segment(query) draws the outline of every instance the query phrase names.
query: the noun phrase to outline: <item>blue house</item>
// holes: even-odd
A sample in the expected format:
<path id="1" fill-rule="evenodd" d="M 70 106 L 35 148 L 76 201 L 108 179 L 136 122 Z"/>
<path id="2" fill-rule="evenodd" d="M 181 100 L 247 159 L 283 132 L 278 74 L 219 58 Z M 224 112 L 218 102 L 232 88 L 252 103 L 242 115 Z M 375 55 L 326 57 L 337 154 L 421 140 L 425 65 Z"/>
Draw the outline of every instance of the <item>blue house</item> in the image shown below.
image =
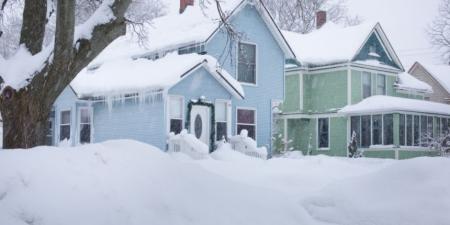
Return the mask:
<path id="1" fill-rule="evenodd" d="M 49 125 L 52 129 L 48 135 L 48 143 L 52 145 L 66 144 L 73 145 L 123 138 L 133 139 L 154 145 L 165 150 L 169 132 L 179 133 L 184 128 L 213 149 L 214 142 L 223 138 L 238 134 L 244 129 L 248 131 L 248 136 L 256 140 L 258 146 L 271 147 L 272 119 L 274 109 L 284 98 L 284 68 L 286 59 L 296 58 L 294 54 L 264 5 L 258 0 L 232 0 L 223 2 L 221 6 L 226 15 L 227 26 L 221 21 L 215 5 L 202 7 L 189 0 L 180 0 L 180 8 L 157 19 L 147 29 L 148 40 L 140 44 L 132 34 L 119 38 L 110 45 L 87 67 L 80 72 L 74 80 L 56 100 Z M 230 35 L 230 27 L 235 35 Z"/>

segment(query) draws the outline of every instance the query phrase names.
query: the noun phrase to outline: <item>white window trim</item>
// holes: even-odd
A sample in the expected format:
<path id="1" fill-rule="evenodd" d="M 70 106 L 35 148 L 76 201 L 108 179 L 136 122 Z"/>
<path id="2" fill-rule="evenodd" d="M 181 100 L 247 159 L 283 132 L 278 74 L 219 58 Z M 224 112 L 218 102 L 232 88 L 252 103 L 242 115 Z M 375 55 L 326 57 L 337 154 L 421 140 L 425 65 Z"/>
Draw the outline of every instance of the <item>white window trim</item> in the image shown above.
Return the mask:
<path id="1" fill-rule="evenodd" d="M 255 126 L 255 141 L 257 141 L 258 132 L 257 131 L 258 126 L 257 125 L 257 108 L 251 107 L 236 107 L 235 114 L 236 121 L 235 126 L 235 135 L 239 135 L 238 130 L 238 125 L 246 125 Z M 255 119 L 254 124 L 252 124 L 238 123 L 238 110 L 253 110 L 255 114 Z"/>
<path id="2" fill-rule="evenodd" d="M 217 99 L 215 102 L 215 111 L 216 109 L 217 104 L 221 104 L 225 103 L 226 105 L 226 121 L 217 121 L 215 118 L 215 122 L 216 124 L 214 124 L 215 132 L 216 134 L 214 138 L 216 142 L 217 141 L 219 140 L 216 140 L 217 133 L 217 122 L 226 122 L 227 126 L 227 135 L 230 136 L 231 134 L 231 126 L 232 128 L 231 119 L 232 121 L 231 114 L 231 109 L 232 107 L 231 100 L 221 99 Z M 217 113 L 215 112 L 214 112 L 215 114 Z"/>
<path id="3" fill-rule="evenodd" d="M 330 130 L 331 125 L 331 121 L 330 117 L 318 117 L 316 120 L 316 145 L 318 150 L 321 151 L 329 151 L 330 149 L 331 143 L 330 134 L 331 128 Z M 319 147 L 319 119 L 328 119 L 328 147 L 322 148 Z"/>
<path id="4" fill-rule="evenodd" d="M 166 113 L 166 133 L 169 134 L 170 132 L 170 119 L 171 121 L 170 112 L 170 102 L 172 98 L 177 98 L 181 100 L 182 107 L 181 110 L 182 130 L 185 129 L 185 105 L 184 96 L 178 95 L 168 95 L 166 99 L 166 104 L 167 108 Z"/>
<path id="5" fill-rule="evenodd" d="M 58 130 L 58 136 L 57 143 L 60 143 L 64 140 L 61 140 L 61 125 L 68 125 L 70 126 L 69 133 L 69 137 L 68 141 L 71 142 L 72 136 L 72 108 L 65 108 L 58 111 Z M 69 120 L 69 124 L 62 124 L 62 115 L 61 117 L 62 112 L 66 112 L 64 111 L 69 111 L 70 113 Z"/>
<path id="6" fill-rule="evenodd" d="M 78 145 L 82 144 L 80 141 L 81 134 L 80 136 L 81 128 L 81 111 L 82 109 L 86 109 L 89 111 L 90 121 L 89 119 L 90 131 L 90 141 L 89 143 L 93 143 L 93 112 L 92 107 L 86 106 L 82 106 L 77 109 L 77 122 L 76 141 L 77 145 Z M 87 144 L 88 143 L 83 143 L 83 144 Z M 82 123 L 85 124 L 87 123 Z"/>
<path id="7" fill-rule="evenodd" d="M 236 80 L 242 85 L 246 86 L 250 86 L 257 87 L 258 85 L 258 67 L 259 63 L 258 56 L 258 47 L 257 43 L 246 41 L 238 41 L 236 44 Z M 255 47 L 255 84 L 251 83 L 239 81 L 239 68 L 239 44 L 241 43 L 245 44 L 254 45 Z"/>

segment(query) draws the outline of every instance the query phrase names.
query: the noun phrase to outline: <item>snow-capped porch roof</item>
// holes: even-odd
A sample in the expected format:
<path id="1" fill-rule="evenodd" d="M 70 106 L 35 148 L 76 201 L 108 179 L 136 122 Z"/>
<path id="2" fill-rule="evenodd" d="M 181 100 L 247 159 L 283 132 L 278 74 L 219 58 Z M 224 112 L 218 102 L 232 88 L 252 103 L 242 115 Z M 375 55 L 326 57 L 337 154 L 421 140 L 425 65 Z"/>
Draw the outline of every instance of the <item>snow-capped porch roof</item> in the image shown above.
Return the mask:
<path id="1" fill-rule="evenodd" d="M 398 75 L 398 81 L 395 86 L 399 89 L 409 91 L 415 91 L 425 93 L 433 93 L 433 90 L 431 86 L 426 83 L 422 81 L 421 81 L 410 74 L 406 72 L 405 72 Z"/>
<path id="2" fill-rule="evenodd" d="M 171 53 L 160 59 L 156 60 L 151 60 L 144 58 L 133 59 L 131 58 L 125 58 L 104 62 L 100 67 L 87 67 L 82 70 L 70 84 L 73 89 L 80 98 L 97 97 L 111 96 L 145 92 L 160 91 L 166 90 L 173 86 L 185 78 L 191 72 L 202 66 L 226 89 L 237 98 L 243 99 L 245 95 L 241 84 L 236 80 L 226 71 L 218 67 L 218 62 L 214 57 L 207 55 L 190 54 L 184 55 L 178 55 L 175 53 Z"/>
<path id="3" fill-rule="evenodd" d="M 346 106 L 337 112 L 340 113 L 349 115 L 356 114 L 367 114 L 389 112 L 411 112 L 424 113 L 446 115 L 450 115 L 450 105 L 428 101 L 422 100 L 412 99 L 397 97 L 388 96 L 376 95 L 367 98 L 356 104 Z"/>

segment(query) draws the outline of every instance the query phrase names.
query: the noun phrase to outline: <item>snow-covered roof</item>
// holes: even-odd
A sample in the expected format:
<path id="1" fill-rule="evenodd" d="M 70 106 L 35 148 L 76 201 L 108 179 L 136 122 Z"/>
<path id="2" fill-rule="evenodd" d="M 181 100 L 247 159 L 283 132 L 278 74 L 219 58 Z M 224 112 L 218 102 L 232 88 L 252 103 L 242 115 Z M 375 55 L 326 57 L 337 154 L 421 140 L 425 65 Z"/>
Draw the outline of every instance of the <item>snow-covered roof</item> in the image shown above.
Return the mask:
<path id="1" fill-rule="evenodd" d="M 193 6 L 188 6 L 181 15 L 178 10 L 179 1 L 170 1 L 168 5 L 167 15 L 154 19 L 151 24 L 144 27 L 146 34 L 146 40 L 138 42 L 136 37 L 129 31 L 127 35 L 117 39 L 106 48 L 91 64 L 100 64 L 105 61 L 118 57 L 127 56 L 137 57 L 146 55 L 150 53 L 158 52 L 162 53 L 172 50 L 191 45 L 204 43 L 209 40 L 222 24 L 216 5 L 215 1 L 205 1 L 201 4 L 196 0 Z M 234 15 L 247 4 L 261 4 L 256 6 L 261 15 L 288 58 L 294 58 L 295 56 L 292 50 L 263 4 L 258 0 L 225 0 L 220 2 L 223 12 L 230 18 Z"/>
<path id="2" fill-rule="evenodd" d="M 434 114 L 450 115 L 450 105 L 428 101 L 422 100 L 412 99 L 397 97 L 388 96 L 376 95 L 367 98 L 356 104 L 346 106 L 337 112 L 339 113 L 348 114 L 363 114 L 370 113 L 393 112 L 398 112 L 402 111 L 411 112 L 416 112 Z"/>
<path id="3" fill-rule="evenodd" d="M 358 25 L 345 27 L 332 22 L 328 22 L 322 26 L 322 27 L 307 34 L 303 34 L 287 31 L 282 31 L 284 35 L 293 49 L 299 61 L 305 65 L 324 65 L 348 62 L 352 61 L 359 52 L 372 33 L 376 31 L 380 37 L 388 52 L 399 67 L 402 67 L 401 63 L 390 44 L 379 23 L 371 22 L 362 23 Z"/>
<path id="4" fill-rule="evenodd" d="M 426 83 L 422 81 L 421 81 L 410 74 L 406 72 L 398 74 L 398 81 L 396 84 L 397 88 L 404 90 L 408 90 L 420 92 L 431 93 L 433 92 L 432 87 Z"/>
<path id="5" fill-rule="evenodd" d="M 218 63 L 216 59 L 211 56 L 194 54 L 180 55 L 175 53 L 171 53 L 160 59 L 156 60 L 151 60 L 144 58 L 133 59 L 131 58 L 123 58 L 115 60 L 110 60 L 97 67 L 87 67 L 82 70 L 71 83 L 71 86 L 80 98 L 110 96 L 146 92 L 167 90 L 185 78 L 192 71 L 198 67 L 202 66 L 209 71 L 212 76 L 237 98 L 241 99 L 245 96 L 243 89 L 239 82 L 232 77 L 227 71 L 218 67 Z"/>
<path id="6" fill-rule="evenodd" d="M 448 65 L 431 65 L 425 64 L 427 65 L 421 64 L 433 77 L 436 80 L 445 88 L 448 93 L 450 93 L 450 66 Z"/>

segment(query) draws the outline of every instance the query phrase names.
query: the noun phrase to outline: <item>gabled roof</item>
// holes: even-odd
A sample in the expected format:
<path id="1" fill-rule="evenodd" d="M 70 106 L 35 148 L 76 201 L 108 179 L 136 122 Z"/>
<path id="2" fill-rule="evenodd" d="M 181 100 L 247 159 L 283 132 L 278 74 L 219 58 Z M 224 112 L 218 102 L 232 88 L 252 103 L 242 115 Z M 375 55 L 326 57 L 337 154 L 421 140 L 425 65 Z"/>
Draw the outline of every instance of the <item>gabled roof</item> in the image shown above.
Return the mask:
<path id="1" fill-rule="evenodd" d="M 398 80 L 396 84 L 397 89 L 408 91 L 411 91 L 425 93 L 433 93 L 433 90 L 431 86 L 424 82 L 416 78 L 412 75 L 406 72 L 405 72 L 398 74 Z"/>
<path id="2" fill-rule="evenodd" d="M 222 26 L 221 20 L 214 1 L 204 1 L 205 7 L 200 6 L 197 0 L 194 6 L 188 6 L 181 15 L 174 7 L 164 16 L 154 19 L 151 24 L 145 27 L 146 34 L 147 38 L 144 42 L 140 42 L 129 32 L 124 36 L 117 39 L 106 48 L 90 65 L 100 64 L 103 62 L 116 57 L 130 56 L 137 57 L 145 56 L 151 53 L 158 52 L 162 53 L 175 50 L 181 47 L 197 44 L 207 43 Z M 287 58 L 294 58 L 295 54 L 292 50 L 266 8 L 260 0 L 227 0 L 220 1 L 222 9 L 227 15 L 227 20 L 231 19 L 247 5 L 253 5 L 257 10 L 285 54 Z M 123 49 L 123 51 L 116 51 L 117 47 Z"/>
<path id="3" fill-rule="evenodd" d="M 190 54 L 184 55 L 179 55 L 173 53 L 157 60 L 152 60 L 141 58 L 134 60 L 130 58 L 125 58 L 107 61 L 97 68 L 84 68 L 71 83 L 71 86 L 76 93 L 78 97 L 82 98 L 112 96 L 121 96 L 128 94 L 165 91 L 169 89 L 187 77 L 198 68 L 203 67 L 227 90 L 234 96 L 239 99 L 244 99 L 244 92 L 242 87 L 226 70 L 217 67 L 218 64 L 215 58 L 207 55 Z"/>
<path id="4" fill-rule="evenodd" d="M 392 60 L 402 71 L 404 70 L 400 60 L 396 54 L 381 26 L 379 23 L 364 23 L 354 26 L 345 27 L 329 22 L 328 22 L 319 29 L 307 34 L 301 34 L 287 31 L 283 31 L 283 33 L 294 50 L 298 60 L 303 64 L 307 66 L 309 65 L 320 66 L 334 64 L 351 62 L 355 60 L 359 53 L 365 45 L 371 35 L 375 33 L 377 37 L 380 41 L 385 51 Z M 384 65 L 374 65 L 373 62 L 366 62 L 371 66 L 386 66 Z M 358 61 L 359 64 L 364 64 L 365 62 Z"/>
<path id="5" fill-rule="evenodd" d="M 376 95 L 367 98 L 356 104 L 346 106 L 337 112 L 348 115 L 359 114 L 367 114 L 387 112 L 416 112 L 434 114 L 446 115 L 450 115 L 450 105 L 428 101 L 389 96 Z"/>
<path id="6" fill-rule="evenodd" d="M 410 72 L 418 65 L 422 66 L 445 90 L 450 94 L 450 65 L 442 65 L 444 64 L 439 65 L 425 64 L 427 65 L 417 62 L 415 62 L 413 66 L 409 69 Z"/>

